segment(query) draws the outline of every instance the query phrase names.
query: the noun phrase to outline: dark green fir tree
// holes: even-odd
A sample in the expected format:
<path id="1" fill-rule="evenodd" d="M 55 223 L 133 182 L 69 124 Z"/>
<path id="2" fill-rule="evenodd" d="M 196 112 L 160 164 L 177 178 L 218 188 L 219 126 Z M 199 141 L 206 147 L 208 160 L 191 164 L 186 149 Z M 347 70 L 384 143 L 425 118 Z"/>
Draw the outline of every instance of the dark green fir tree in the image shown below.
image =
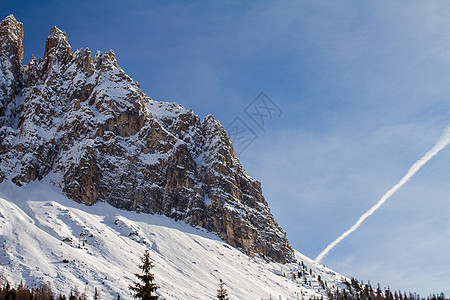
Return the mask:
<path id="1" fill-rule="evenodd" d="M 138 267 L 142 270 L 142 274 L 135 274 L 139 281 L 139 282 L 135 281 L 129 287 L 130 290 L 134 292 L 133 297 L 137 299 L 148 300 L 156 300 L 159 296 L 152 294 L 159 288 L 154 282 L 154 275 L 150 272 L 154 265 L 150 259 L 150 255 L 148 250 L 146 250 L 143 257 L 141 257 L 141 263 Z"/>

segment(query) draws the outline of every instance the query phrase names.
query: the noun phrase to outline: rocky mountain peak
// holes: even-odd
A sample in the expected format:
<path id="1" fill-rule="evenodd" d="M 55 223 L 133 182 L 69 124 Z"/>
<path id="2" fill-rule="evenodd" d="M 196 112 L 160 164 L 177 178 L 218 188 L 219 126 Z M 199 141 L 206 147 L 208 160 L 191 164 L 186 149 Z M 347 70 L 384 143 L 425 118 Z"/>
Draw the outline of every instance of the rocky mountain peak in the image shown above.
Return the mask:
<path id="1" fill-rule="evenodd" d="M 22 82 L 21 65 L 23 57 L 23 48 L 22 44 L 23 38 L 23 24 L 16 20 L 13 15 L 9 15 L 4 20 L 0 22 L 0 126 L 7 125 L 11 126 L 15 115 L 15 109 L 14 98 L 21 88 Z"/>
<path id="2" fill-rule="evenodd" d="M 54 26 L 47 38 L 44 57 L 37 62 L 34 58 L 25 66 L 18 65 L 18 59 L 3 48 L 0 57 L 2 61 L 0 99 L 0 181 L 9 180 L 18 185 L 25 185 L 34 180 L 44 180 L 58 187 L 71 199 L 89 205 L 102 201 L 122 209 L 161 214 L 217 233 L 222 239 L 251 256 L 257 255 L 282 263 L 294 260 L 294 255 L 284 232 L 276 222 L 263 196 L 260 183 L 248 176 L 235 154 L 230 140 L 220 122 L 210 115 L 202 121 L 194 112 L 177 104 L 155 101 L 142 92 L 138 83 L 129 77 L 118 65 L 115 53 L 111 50 L 104 53 L 97 51 L 94 57 L 89 49 L 72 51 L 66 34 Z"/>
<path id="3" fill-rule="evenodd" d="M 23 56 L 23 48 L 22 44 L 23 38 L 23 24 L 17 21 L 12 14 L 8 16 L 4 20 L 0 22 L 0 39 L 2 50 L 2 54 L 6 50 L 10 55 L 14 55 L 19 64 L 23 63 L 22 62 Z M 2 49 L 4 48 L 10 48 L 8 49 Z"/>
<path id="4" fill-rule="evenodd" d="M 71 58 L 72 53 L 72 49 L 68 41 L 66 33 L 62 31 L 55 26 L 51 30 L 46 42 L 44 55 L 44 59 L 55 60 L 60 63 L 67 63 Z M 50 62 L 53 63 L 55 62 Z"/>
<path id="5" fill-rule="evenodd" d="M 101 68 L 104 70 L 110 70 L 119 68 L 118 64 L 117 63 L 115 52 L 113 50 L 109 50 L 101 56 Z"/>

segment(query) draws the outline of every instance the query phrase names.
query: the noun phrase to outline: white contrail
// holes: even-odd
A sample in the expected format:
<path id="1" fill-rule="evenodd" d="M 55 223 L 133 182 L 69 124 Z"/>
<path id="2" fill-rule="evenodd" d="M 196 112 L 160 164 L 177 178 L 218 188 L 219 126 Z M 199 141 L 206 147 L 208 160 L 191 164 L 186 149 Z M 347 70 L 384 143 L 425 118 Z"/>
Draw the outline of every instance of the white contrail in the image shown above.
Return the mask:
<path id="1" fill-rule="evenodd" d="M 345 238 L 359 228 L 362 223 L 371 215 L 388 199 L 410 179 L 415 175 L 418 170 L 424 165 L 433 157 L 437 154 L 443 149 L 450 143 L 450 124 L 444 131 L 442 135 L 434 147 L 430 150 L 420 159 L 412 165 L 404 177 L 394 186 L 384 194 L 378 202 L 359 218 L 357 222 L 354 225 L 326 247 L 315 259 L 316 262 L 320 262 L 329 252 L 333 248 Z"/>

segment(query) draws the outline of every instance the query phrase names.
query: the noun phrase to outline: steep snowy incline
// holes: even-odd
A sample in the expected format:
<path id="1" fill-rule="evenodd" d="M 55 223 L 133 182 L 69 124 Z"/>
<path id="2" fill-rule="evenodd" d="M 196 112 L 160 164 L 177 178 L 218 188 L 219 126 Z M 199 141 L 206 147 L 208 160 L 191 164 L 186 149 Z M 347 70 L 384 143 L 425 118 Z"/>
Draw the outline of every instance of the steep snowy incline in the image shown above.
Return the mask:
<path id="1" fill-rule="evenodd" d="M 41 282 L 49 282 L 53 290 L 67 293 L 74 289 L 92 296 L 95 288 L 99 290 L 103 299 L 115 299 L 119 293 L 122 299 L 132 299 L 127 287 L 135 278 L 133 274 L 139 272 L 137 265 L 145 249 L 149 249 L 151 257 L 155 263 L 154 271 L 160 295 L 167 299 L 210 299 L 215 297 L 220 277 L 225 282 L 231 299 L 265 299 L 282 296 L 284 300 L 323 295 L 324 291 L 319 286 L 318 275 L 331 287 L 340 284 L 343 277 L 296 252 L 297 261 L 302 261 L 306 271 L 301 278 L 296 277 L 303 267 L 296 263 L 269 263 L 257 257 L 251 258 L 227 244 L 216 235 L 160 215 L 153 215 L 119 210 L 105 203 L 99 203 L 88 207 L 70 200 L 53 186 L 43 182 L 33 182 L 23 187 L 18 187 L 9 182 L 2 182 L 0 186 L 0 269 L 15 283 L 22 281 L 31 288 Z"/>

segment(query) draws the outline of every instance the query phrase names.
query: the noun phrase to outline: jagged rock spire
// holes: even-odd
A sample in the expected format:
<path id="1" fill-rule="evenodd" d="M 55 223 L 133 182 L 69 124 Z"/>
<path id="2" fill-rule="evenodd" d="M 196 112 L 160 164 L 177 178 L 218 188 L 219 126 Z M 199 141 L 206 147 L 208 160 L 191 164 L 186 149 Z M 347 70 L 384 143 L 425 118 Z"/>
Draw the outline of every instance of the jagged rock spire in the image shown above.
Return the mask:
<path id="1" fill-rule="evenodd" d="M 44 59 L 52 60 L 53 56 L 59 63 L 65 63 L 69 61 L 72 55 L 72 49 L 69 43 L 67 38 L 67 34 L 59 29 L 55 25 L 51 30 L 46 42 L 45 50 L 44 55 Z"/>
<path id="2" fill-rule="evenodd" d="M 22 43 L 23 39 L 23 24 L 17 21 L 12 14 L 7 16 L 4 20 L 0 22 L 0 39 L 2 50 L 2 54 L 4 50 L 9 50 L 7 54 L 13 54 L 16 58 L 20 65 L 22 63 L 23 55 L 23 47 Z M 2 49 L 6 47 L 10 49 Z"/>
<path id="3" fill-rule="evenodd" d="M 14 117 L 16 113 L 16 109 L 14 101 L 14 97 L 18 93 L 21 86 L 21 74 L 20 70 L 23 57 L 23 48 L 22 44 L 23 36 L 23 24 L 16 20 L 13 15 L 9 15 L 4 20 L 0 22 L 0 127 L 5 125 L 12 126 Z"/>

